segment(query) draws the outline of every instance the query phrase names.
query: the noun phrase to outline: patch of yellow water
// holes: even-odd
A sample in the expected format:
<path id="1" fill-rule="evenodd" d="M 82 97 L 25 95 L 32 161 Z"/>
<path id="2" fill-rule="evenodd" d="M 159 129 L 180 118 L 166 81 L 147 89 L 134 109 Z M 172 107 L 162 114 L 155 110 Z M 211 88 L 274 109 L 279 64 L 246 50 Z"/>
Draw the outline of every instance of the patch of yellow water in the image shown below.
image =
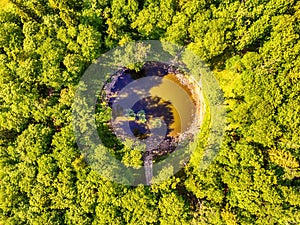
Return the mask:
<path id="1" fill-rule="evenodd" d="M 173 115 L 174 121 L 170 126 L 171 132 L 168 134 L 171 136 L 176 136 L 181 133 L 185 132 L 190 126 L 193 121 L 195 114 L 196 110 L 194 102 L 192 98 L 191 93 L 186 86 L 181 84 L 177 79 L 175 74 L 169 74 L 164 76 L 160 84 L 150 89 L 150 92 L 153 97 L 157 96 L 161 98 L 165 101 L 169 101 L 172 105 L 170 107 Z"/>

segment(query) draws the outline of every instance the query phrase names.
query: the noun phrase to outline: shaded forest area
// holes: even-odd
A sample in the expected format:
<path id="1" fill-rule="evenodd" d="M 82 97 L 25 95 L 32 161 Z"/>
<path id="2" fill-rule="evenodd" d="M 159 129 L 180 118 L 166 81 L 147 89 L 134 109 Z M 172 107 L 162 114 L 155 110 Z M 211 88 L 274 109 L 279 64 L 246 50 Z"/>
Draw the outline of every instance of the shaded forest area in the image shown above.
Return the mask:
<path id="1" fill-rule="evenodd" d="M 160 224 L 164 225 L 181 224 L 193 225 L 204 224 L 300 224 L 300 218 L 300 115 L 300 2 L 295 0 L 133 0 L 10 0 L 9 4 L 1 0 L 0 25 L 0 211 L 0 224 L 133 224 Z M 225 95 L 228 114 L 226 133 L 220 153 L 206 171 L 199 171 L 198 166 L 201 156 L 201 149 L 197 150 L 180 175 L 176 175 L 160 184 L 134 187 L 119 185 L 103 178 L 86 164 L 77 146 L 73 132 L 71 106 L 77 83 L 84 71 L 92 61 L 108 50 L 132 40 L 158 39 L 185 45 L 203 59 L 210 67 L 219 81 Z M 130 152 L 125 149 L 124 163 L 130 161 Z M 104 116 L 107 111 L 100 111 Z"/>

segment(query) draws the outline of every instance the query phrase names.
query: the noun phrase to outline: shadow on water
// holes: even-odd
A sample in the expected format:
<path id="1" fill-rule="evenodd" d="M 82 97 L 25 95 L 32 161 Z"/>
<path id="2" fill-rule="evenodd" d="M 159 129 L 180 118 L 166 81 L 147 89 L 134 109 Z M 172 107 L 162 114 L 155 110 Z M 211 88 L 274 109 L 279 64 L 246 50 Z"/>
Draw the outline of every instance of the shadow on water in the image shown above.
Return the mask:
<path id="1" fill-rule="evenodd" d="M 168 73 L 168 66 L 160 63 L 148 63 L 139 71 L 132 70 L 125 68 L 120 70 L 113 74 L 103 89 L 105 98 L 105 100 L 111 108 L 113 103 L 116 99 L 119 92 L 125 87 L 134 81 L 141 78 L 154 76 L 159 77 L 165 77 Z M 146 82 L 143 86 L 139 86 L 138 89 L 139 91 L 150 94 L 150 91 L 153 86 L 157 86 L 161 83 L 161 79 L 152 80 L 152 82 L 147 84 Z M 131 87 L 132 92 L 130 93 L 135 93 L 137 87 Z"/>
<path id="2" fill-rule="evenodd" d="M 112 108 L 112 106 L 122 89 L 134 81 L 144 77 L 154 76 L 158 76 L 162 77 L 168 74 L 167 65 L 152 63 L 148 63 L 139 71 L 137 71 L 126 68 L 121 69 L 111 76 L 107 81 L 101 91 L 101 98 L 99 99 L 99 103 L 106 103 L 108 107 Z M 150 118 L 150 113 L 156 117 L 164 117 L 163 120 L 167 121 L 167 124 L 171 124 L 173 119 L 172 114 L 170 111 L 170 107 L 171 103 L 162 100 L 157 97 L 150 97 L 138 101 L 132 108 L 136 115 L 140 110 L 144 110 L 146 115 L 146 121 Z M 103 145 L 116 151 L 115 157 L 121 160 L 122 156 L 118 154 L 124 146 L 118 136 L 114 133 L 110 124 L 100 122 L 102 123 L 98 123 L 98 133 Z M 141 139 L 147 138 L 150 133 L 149 128 L 146 123 L 141 123 L 136 120 L 134 121 L 129 121 L 131 132 L 137 137 Z M 157 86 L 161 83 L 161 79 L 156 79 L 151 82 L 138 87 L 138 91 L 142 92 L 146 95 L 150 95 L 150 91 L 153 86 Z M 131 98 L 138 97 L 136 93 L 137 87 L 133 86 L 128 89 Z M 113 110 L 113 118 L 117 116 Z M 165 113 L 157 113 L 160 111 Z M 124 125 L 120 124 L 120 128 Z M 128 122 L 127 120 L 122 123 Z"/>
<path id="3" fill-rule="evenodd" d="M 149 121 L 153 118 L 160 118 L 165 122 L 167 126 L 167 130 L 166 135 L 169 135 L 172 130 L 171 126 L 174 122 L 174 117 L 172 111 L 172 105 L 170 101 L 165 101 L 161 98 L 156 96 L 152 97 L 149 97 L 142 99 L 135 103 L 132 109 L 135 114 L 137 114 L 143 110 L 145 114 L 145 121 Z M 133 131 L 134 135 L 138 130 L 138 134 L 141 135 L 149 134 L 150 130 L 147 125 L 146 123 L 141 123 L 136 120 L 129 122 L 131 131 Z"/>
<path id="4" fill-rule="evenodd" d="M 156 62 L 147 62 L 139 71 L 131 70 L 127 68 L 121 69 L 111 76 L 109 80 L 102 89 L 102 101 L 106 102 L 108 106 L 112 108 L 113 118 L 116 118 L 121 115 L 124 110 L 131 110 L 134 118 L 129 119 L 123 118 L 123 120 L 118 121 L 119 127 L 124 128 L 126 123 L 129 123 L 130 130 L 127 129 L 124 133 L 130 132 L 141 139 L 144 139 L 148 137 L 150 133 L 149 127 L 147 123 L 151 118 L 161 118 L 167 126 L 167 130 L 165 140 L 167 141 L 161 145 L 164 149 L 168 143 L 170 138 L 174 138 L 187 129 L 193 119 L 193 110 L 191 106 L 187 104 L 187 99 L 192 98 L 189 89 L 178 82 L 172 66 Z M 147 77 L 154 78 L 149 82 L 144 82 L 137 87 L 134 83 L 141 78 L 145 78 Z M 136 115 L 142 111 L 145 115 L 145 121 L 141 122 Z M 119 97 L 122 103 L 119 109 L 112 107 Z M 178 88 L 186 91 L 185 95 L 178 93 Z M 132 105 L 130 101 L 135 100 L 137 101 Z M 130 108 L 125 109 L 126 104 L 130 106 Z M 125 88 L 126 86 L 126 91 L 122 93 Z M 160 96 L 155 95 L 159 93 Z"/>

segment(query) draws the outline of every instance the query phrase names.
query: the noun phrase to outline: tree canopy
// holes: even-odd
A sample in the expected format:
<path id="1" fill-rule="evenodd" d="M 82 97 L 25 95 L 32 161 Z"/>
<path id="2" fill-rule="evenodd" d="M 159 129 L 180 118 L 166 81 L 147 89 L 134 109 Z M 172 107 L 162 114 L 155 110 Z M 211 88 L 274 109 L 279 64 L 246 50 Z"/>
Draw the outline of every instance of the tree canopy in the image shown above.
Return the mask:
<path id="1" fill-rule="evenodd" d="M 0 224 L 163 224 L 300 224 L 300 55 L 300 2 L 293 0 L 246 0 L 189 0 L 101 0 L 14 0 L 6 1 L 0 0 L 0 204 Z M 133 41 L 145 39 L 164 40 L 184 45 L 204 60 L 217 78 L 224 93 L 227 112 L 226 134 L 220 152 L 208 169 L 199 172 L 198 166 L 203 146 L 198 148 L 184 169 L 160 184 L 133 187 L 117 184 L 102 177 L 87 164 L 76 143 L 72 125 L 72 100 L 79 80 L 86 68 L 103 53 L 117 46 Z M 115 138 L 109 136 L 111 149 L 117 149 L 124 164 L 140 167 L 140 152 L 115 142 Z M 97 112 L 106 119 L 107 109 L 101 106 Z M 107 129 L 104 122 L 100 130 Z"/>

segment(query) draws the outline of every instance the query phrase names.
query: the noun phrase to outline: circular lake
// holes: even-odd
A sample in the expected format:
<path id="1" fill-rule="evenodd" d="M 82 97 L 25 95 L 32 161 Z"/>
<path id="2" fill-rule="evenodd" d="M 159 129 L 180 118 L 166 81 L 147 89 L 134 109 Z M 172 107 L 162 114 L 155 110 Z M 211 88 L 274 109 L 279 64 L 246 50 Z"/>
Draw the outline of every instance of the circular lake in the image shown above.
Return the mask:
<path id="1" fill-rule="evenodd" d="M 161 143 L 160 145 L 152 148 L 171 151 L 179 140 L 193 137 L 193 131 L 199 127 L 200 103 L 200 90 L 196 82 L 182 73 L 173 66 L 155 62 L 146 62 L 139 71 L 131 70 L 127 68 L 123 68 L 113 75 L 103 88 L 104 98 L 105 102 L 112 108 L 112 118 L 111 123 L 114 131 L 119 138 L 123 139 L 130 138 L 147 139 L 151 142 Z"/>

